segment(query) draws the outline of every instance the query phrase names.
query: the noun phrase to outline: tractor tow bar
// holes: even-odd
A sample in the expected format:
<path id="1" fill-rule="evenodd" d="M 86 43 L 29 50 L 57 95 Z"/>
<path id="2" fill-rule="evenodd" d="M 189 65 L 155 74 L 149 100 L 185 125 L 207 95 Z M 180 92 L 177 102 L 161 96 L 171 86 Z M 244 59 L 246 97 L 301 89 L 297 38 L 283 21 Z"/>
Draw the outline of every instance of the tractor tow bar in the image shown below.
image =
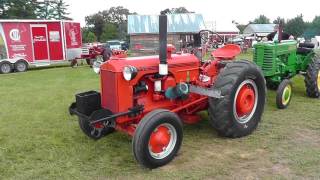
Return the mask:
<path id="1" fill-rule="evenodd" d="M 139 114 L 144 110 L 144 106 L 143 105 L 139 105 L 129 109 L 129 111 L 117 113 L 118 114 L 109 115 L 111 116 L 106 117 L 96 120 L 90 122 L 90 125 L 93 125 L 97 123 L 102 122 L 113 120 L 117 118 L 117 117 L 129 115 L 127 116 L 135 116 Z"/>

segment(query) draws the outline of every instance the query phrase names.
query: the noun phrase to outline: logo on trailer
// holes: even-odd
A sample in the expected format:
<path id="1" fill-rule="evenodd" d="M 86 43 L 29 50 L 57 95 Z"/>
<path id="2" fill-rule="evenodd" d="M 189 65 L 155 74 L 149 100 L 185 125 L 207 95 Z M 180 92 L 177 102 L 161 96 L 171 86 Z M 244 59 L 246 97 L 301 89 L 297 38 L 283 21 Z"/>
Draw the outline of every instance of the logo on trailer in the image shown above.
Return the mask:
<path id="1" fill-rule="evenodd" d="M 20 41 L 20 37 L 21 39 L 20 34 L 20 33 L 19 29 L 12 29 L 9 33 L 9 35 L 11 39 L 11 40 L 16 41 Z"/>

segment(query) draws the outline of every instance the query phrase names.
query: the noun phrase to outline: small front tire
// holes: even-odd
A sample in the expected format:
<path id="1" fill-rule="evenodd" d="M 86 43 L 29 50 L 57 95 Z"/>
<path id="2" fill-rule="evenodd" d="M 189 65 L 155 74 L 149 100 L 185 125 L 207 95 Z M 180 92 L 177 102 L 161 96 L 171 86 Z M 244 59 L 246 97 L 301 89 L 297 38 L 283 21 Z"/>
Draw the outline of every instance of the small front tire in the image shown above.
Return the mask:
<path id="1" fill-rule="evenodd" d="M 284 109 L 288 107 L 291 101 L 292 95 L 292 84 L 290 80 L 286 79 L 282 81 L 278 87 L 277 91 L 276 100 L 276 104 L 279 109 Z"/>
<path id="2" fill-rule="evenodd" d="M 165 165 L 171 161 L 175 156 L 179 150 L 182 142 L 183 134 L 182 127 L 182 123 L 180 119 L 176 114 L 164 109 L 159 109 L 151 112 L 146 115 L 139 123 L 136 129 L 133 139 L 133 152 L 136 159 L 141 165 L 145 167 L 150 169 Z"/>

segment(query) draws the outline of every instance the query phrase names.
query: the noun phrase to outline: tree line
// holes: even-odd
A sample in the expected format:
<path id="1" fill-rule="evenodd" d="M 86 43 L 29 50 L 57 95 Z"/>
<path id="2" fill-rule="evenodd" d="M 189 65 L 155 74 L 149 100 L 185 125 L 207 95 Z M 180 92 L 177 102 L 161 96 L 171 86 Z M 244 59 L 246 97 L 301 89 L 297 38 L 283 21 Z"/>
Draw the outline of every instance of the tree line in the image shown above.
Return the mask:
<path id="1" fill-rule="evenodd" d="M 272 21 L 269 18 L 264 15 L 259 15 L 258 17 L 251 21 L 249 21 L 249 24 L 268 24 L 272 23 L 277 24 L 282 24 L 283 26 L 284 31 L 294 36 L 295 37 L 304 37 L 308 39 L 312 38 L 316 35 L 320 35 L 320 16 L 315 16 L 313 20 L 309 22 L 304 21 L 302 13 L 293 18 L 285 20 L 284 18 L 278 17 Z M 238 29 L 242 32 L 248 24 L 237 24 Z"/>
<path id="2" fill-rule="evenodd" d="M 0 19 L 40 19 L 55 19 L 59 20 L 63 19 L 70 20 L 72 19 L 68 16 L 69 14 L 67 10 L 69 6 L 70 5 L 66 4 L 63 0 L 46 0 L 42 1 L 34 0 L 0 0 Z"/>
<path id="3" fill-rule="evenodd" d="M 128 39 L 127 30 L 127 19 L 128 15 L 133 15 L 138 13 L 134 12 L 131 12 L 127 9 L 121 6 L 116 7 L 112 7 L 108 9 L 85 17 L 86 25 L 83 29 L 83 41 L 86 42 L 96 42 L 94 41 L 105 42 L 111 39 L 119 39 L 126 40 Z M 163 14 L 192 13 L 194 13 L 188 10 L 184 7 L 179 7 L 177 8 L 168 8 L 161 11 L 160 13 Z"/>
<path id="4" fill-rule="evenodd" d="M 127 32 L 127 16 L 133 14 L 138 14 L 135 12 L 130 12 L 130 10 L 121 6 L 116 6 L 85 17 L 86 26 L 82 28 L 83 38 L 83 42 L 96 42 L 94 41 L 104 42 L 111 39 L 121 39 L 125 40 L 128 39 Z M 67 16 L 69 15 L 68 10 L 69 5 L 64 2 L 64 0 L 45 0 L 41 1 L 37 0 L 0 0 L 0 19 L 34 19 L 38 18 L 43 19 L 72 19 Z M 272 21 L 264 15 L 258 16 L 247 24 L 239 24 L 233 21 L 242 33 L 245 28 L 248 24 L 266 24 L 273 23 L 278 24 L 282 23 L 285 31 L 295 37 L 300 37 L 302 36 L 308 39 L 316 35 L 320 35 L 320 16 L 316 16 L 311 22 L 305 22 L 302 13 L 293 18 L 285 20 L 284 18 L 279 17 Z M 189 13 L 195 13 L 183 7 L 179 7 L 177 8 L 167 8 L 158 13 L 164 14 Z"/>

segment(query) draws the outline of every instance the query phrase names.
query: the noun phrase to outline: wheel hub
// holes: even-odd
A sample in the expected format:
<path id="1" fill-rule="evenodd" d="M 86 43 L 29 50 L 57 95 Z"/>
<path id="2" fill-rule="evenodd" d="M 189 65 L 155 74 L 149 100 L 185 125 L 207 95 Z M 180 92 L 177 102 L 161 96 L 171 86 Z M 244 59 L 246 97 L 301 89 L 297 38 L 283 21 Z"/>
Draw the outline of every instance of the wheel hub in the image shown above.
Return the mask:
<path id="1" fill-rule="evenodd" d="M 258 100 L 258 90 L 256 85 L 254 81 L 249 79 L 248 79 L 244 81 L 239 85 L 235 95 L 233 106 L 233 113 L 235 118 L 238 122 L 242 124 L 246 123 L 251 120 L 255 112 L 257 106 Z"/>
<path id="2" fill-rule="evenodd" d="M 290 85 L 287 85 L 283 91 L 282 98 L 282 102 L 285 106 L 286 105 L 289 103 L 291 95 L 292 89 Z"/>
<path id="3" fill-rule="evenodd" d="M 157 128 L 151 135 L 149 144 L 151 148 L 151 151 L 155 153 L 160 153 L 166 149 L 170 141 L 170 135 L 171 137 L 169 130 L 165 126 L 161 126 Z"/>
<path id="4" fill-rule="evenodd" d="M 253 89 L 250 85 L 246 84 L 248 85 L 244 85 L 240 90 L 236 100 L 237 113 L 240 117 L 246 115 L 250 114 L 252 111 L 254 107 L 255 103 L 255 94 Z"/>
<path id="5" fill-rule="evenodd" d="M 8 64 L 3 64 L 1 67 L 2 72 L 7 73 L 10 71 L 10 65 Z"/>
<path id="6" fill-rule="evenodd" d="M 153 132 L 151 133 L 148 145 L 149 147 L 149 152 L 152 157 L 156 159 L 162 159 L 168 156 L 173 150 L 176 144 L 177 140 L 177 134 L 176 130 L 171 124 L 165 123 L 164 123 L 155 128 Z"/>

